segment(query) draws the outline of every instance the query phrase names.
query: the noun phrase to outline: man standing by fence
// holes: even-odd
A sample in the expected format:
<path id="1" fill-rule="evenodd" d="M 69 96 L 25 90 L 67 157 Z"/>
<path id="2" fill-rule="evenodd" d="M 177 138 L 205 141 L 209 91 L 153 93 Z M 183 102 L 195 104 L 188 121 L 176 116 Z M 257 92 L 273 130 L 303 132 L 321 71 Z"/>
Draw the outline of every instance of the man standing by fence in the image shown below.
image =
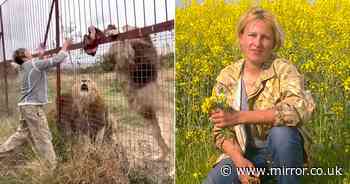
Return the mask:
<path id="1" fill-rule="evenodd" d="M 47 70 L 58 65 L 60 63 L 68 56 L 67 49 L 71 43 L 71 41 L 66 39 L 60 52 L 51 59 L 35 60 L 32 55 L 27 49 L 21 48 L 16 50 L 13 55 L 14 62 L 20 65 L 21 93 L 18 105 L 19 107 L 21 119 L 17 131 L 7 139 L 4 143 L 0 145 L 0 159 L 9 155 L 12 151 L 21 146 L 28 141 L 32 143 L 35 152 L 45 164 L 49 164 L 50 168 L 55 168 L 57 162 L 55 153 L 52 142 L 52 136 L 48 126 L 48 124 L 45 113 L 43 109 L 43 106 L 48 103 L 48 83 Z M 44 53 L 42 49 L 40 53 Z"/>

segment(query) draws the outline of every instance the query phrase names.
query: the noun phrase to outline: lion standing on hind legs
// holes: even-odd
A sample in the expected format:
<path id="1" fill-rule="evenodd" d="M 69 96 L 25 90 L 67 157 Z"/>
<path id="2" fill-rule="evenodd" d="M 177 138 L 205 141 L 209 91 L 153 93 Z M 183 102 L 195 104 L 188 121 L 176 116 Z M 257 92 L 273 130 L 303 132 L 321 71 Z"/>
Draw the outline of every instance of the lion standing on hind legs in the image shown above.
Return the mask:
<path id="1" fill-rule="evenodd" d="M 142 115 L 148 125 L 151 126 L 153 136 L 157 141 L 161 150 L 161 154 L 158 160 L 165 160 L 170 152 L 170 129 L 172 117 L 170 111 L 166 111 L 169 107 L 165 106 L 170 104 L 161 101 L 166 99 L 157 82 L 158 72 L 160 65 L 156 50 L 151 40 L 150 36 L 146 36 L 141 38 L 116 42 L 109 50 L 105 58 L 115 65 L 114 69 L 123 92 L 127 98 L 130 110 L 131 109 Z M 160 117 L 167 117 L 167 122 L 169 126 L 164 129 L 169 129 L 167 133 L 165 130 L 162 131 L 160 123 Z"/>

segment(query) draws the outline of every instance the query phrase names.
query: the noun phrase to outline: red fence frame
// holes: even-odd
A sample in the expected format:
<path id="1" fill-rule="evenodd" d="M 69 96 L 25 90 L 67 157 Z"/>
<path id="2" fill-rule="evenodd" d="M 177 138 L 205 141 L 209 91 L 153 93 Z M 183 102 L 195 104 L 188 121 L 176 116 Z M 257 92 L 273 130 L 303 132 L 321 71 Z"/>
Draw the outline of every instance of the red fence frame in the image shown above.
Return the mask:
<path id="1" fill-rule="evenodd" d="M 7 62 L 9 61 L 6 61 L 5 43 L 4 38 L 3 27 L 2 10 L 2 6 L 0 6 L 0 11 L 1 31 L 0 35 L 2 47 L 4 61 L 4 75 L 5 91 L 5 100 L 7 115 L 10 116 L 9 104 L 8 99 L 8 89 L 7 72 Z"/>

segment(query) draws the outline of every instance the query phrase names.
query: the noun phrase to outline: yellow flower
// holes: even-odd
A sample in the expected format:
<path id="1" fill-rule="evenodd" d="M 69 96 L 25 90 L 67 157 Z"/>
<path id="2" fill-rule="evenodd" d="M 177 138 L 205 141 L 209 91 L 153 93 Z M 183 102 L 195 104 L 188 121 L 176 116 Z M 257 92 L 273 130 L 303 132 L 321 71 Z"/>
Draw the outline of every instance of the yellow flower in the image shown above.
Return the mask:
<path id="1" fill-rule="evenodd" d="M 344 80 L 343 84 L 345 91 L 350 91 L 350 77 L 349 77 L 345 80 Z"/>
<path id="2" fill-rule="evenodd" d="M 212 111 L 217 108 L 219 108 L 223 110 L 228 110 L 229 108 L 229 104 L 228 106 L 227 100 L 224 94 L 222 93 L 218 95 L 215 94 L 215 92 L 212 96 L 205 98 L 204 102 L 203 102 L 201 107 L 203 112 L 207 114 L 208 114 Z"/>
<path id="3" fill-rule="evenodd" d="M 200 172 L 196 172 L 192 174 L 193 177 L 197 179 L 201 176 L 201 173 Z"/>
<path id="4" fill-rule="evenodd" d="M 344 113 L 344 109 L 342 104 L 338 102 L 336 103 L 334 103 L 331 108 L 331 111 L 335 113 L 338 118 L 339 118 L 343 117 Z"/>

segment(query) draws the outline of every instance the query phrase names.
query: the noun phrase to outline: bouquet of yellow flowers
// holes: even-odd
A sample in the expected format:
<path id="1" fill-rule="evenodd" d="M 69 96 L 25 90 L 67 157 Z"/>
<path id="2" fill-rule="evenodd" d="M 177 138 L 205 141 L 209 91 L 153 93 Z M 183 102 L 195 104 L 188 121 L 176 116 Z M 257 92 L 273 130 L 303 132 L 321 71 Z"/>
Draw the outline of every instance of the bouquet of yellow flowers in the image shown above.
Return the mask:
<path id="1" fill-rule="evenodd" d="M 219 95 L 217 93 L 213 93 L 213 95 L 209 97 L 205 98 L 205 99 L 201 106 L 203 112 L 206 114 L 210 115 L 210 113 L 216 109 L 220 109 L 224 111 L 228 112 L 233 110 L 229 105 L 227 102 L 227 99 L 223 92 L 220 92 Z M 221 131 L 222 134 L 226 137 L 232 137 L 233 132 L 227 128 L 223 128 Z"/>
<path id="2" fill-rule="evenodd" d="M 230 108 L 227 102 L 227 100 L 223 92 L 218 95 L 215 93 L 213 93 L 213 95 L 209 97 L 205 98 L 204 102 L 203 102 L 201 107 L 203 112 L 207 114 L 209 114 L 214 110 L 218 108 L 219 109 L 225 110 L 229 110 Z"/>

